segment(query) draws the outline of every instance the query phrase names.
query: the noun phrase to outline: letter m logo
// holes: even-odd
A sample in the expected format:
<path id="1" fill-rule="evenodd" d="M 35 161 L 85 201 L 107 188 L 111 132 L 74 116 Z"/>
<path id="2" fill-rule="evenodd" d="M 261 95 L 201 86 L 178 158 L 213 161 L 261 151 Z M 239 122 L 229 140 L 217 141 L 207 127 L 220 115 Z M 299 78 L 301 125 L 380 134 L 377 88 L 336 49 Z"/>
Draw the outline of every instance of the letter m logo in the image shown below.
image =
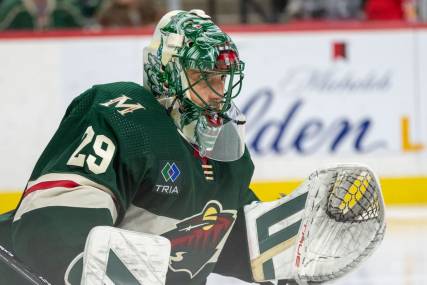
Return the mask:
<path id="1" fill-rule="evenodd" d="M 145 107 L 138 103 L 134 104 L 128 103 L 125 102 L 132 99 L 124 95 L 121 96 L 104 103 L 101 103 L 100 105 L 108 107 L 112 105 L 113 105 L 119 110 L 117 110 L 120 114 L 124 116 L 128 113 L 130 113 L 138 109 L 145 109 Z"/>

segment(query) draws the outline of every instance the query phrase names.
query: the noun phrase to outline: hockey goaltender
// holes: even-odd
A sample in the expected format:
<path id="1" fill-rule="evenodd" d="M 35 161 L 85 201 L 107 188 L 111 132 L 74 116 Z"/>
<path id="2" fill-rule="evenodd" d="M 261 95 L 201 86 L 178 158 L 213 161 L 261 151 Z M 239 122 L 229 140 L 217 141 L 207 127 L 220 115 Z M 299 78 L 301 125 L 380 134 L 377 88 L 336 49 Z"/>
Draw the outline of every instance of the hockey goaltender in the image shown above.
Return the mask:
<path id="1" fill-rule="evenodd" d="M 94 86 L 73 100 L 68 108 L 56 132 L 37 162 L 18 206 L 15 210 L 0 216 L 0 284 L 170 284 L 199 285 L 204 283 L 211 272 L 261 284 L 321 283 L 343 276 L 361 262 L 381 241 L 385 230 L 383 201 L 378 181 L 370 169 L 356 165 L 344 165 L 315 171 L 290 195 L 272 202 L 260 202 L 249 187 L 254 167 L 244 141 L 245 117 L 232 101 L 241 91 L 245 65 L 234 42 L 201 10 L 168 12 L 158 23 L 151 41 L 144 51 L 144 86 L 129 82 L 119 82 Z"/>

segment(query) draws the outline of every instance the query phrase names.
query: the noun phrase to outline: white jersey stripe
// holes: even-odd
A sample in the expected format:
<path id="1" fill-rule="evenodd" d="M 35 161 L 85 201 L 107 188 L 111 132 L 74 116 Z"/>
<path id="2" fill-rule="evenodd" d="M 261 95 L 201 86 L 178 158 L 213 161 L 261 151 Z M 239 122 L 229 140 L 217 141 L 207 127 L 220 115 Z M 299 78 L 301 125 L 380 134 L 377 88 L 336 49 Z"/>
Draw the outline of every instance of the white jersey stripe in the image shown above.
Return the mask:
<path id="1" fill-rule="evenodd" d="M 125 216 L 119 227 L 120 228 L 135 231 L 143 232 L 151 234 L 158 235 L 162 234 L 176 228 L 176 224 L 180 222 L 180 220 L 175 219 L 164 216 L 157 215 L 145 209 L 136 206 L 132 204 L 127 211 Z"/>
<path id="2" fill-rule="evenodd" d="M 57 187 L 51 188 L 46 191 L 35 191 L 28 194 L 22 201 L 14 217 L 14 221 L 18 221 L 24 214 L 34 210 L 49 207 L 58 206 L 82 208 L 90 208 L 99 209 L 104 208 L 110 211 L 113 223 L 117 220 L 117 210 L 112 196 L 109 194 L 94 187 L 85 185 L 72 188 Z"/>

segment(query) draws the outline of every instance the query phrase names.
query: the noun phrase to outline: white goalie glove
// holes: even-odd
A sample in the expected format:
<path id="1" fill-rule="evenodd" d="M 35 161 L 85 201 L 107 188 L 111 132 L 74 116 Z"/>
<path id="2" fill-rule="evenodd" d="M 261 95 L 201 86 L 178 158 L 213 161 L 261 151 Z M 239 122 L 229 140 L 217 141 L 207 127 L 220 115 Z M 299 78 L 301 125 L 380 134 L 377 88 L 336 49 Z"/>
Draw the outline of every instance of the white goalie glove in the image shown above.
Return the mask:
<path id="1" fill-rule="evenodd" d="M 339 277 L 353 269 L 372 253 L 382 240 L 385 232 L 384 205 L 379 183 L 372 171 L 366 167 L 354 165 L 347 165 L 313 172 L 292 194 L 274 202 L 258 202 L 245 207 L 245 214 L 251 263 L 254 280 L 258 282 L 277 280 L 295 280 L 300 284 L 315 282 L 325 282 Z"/>

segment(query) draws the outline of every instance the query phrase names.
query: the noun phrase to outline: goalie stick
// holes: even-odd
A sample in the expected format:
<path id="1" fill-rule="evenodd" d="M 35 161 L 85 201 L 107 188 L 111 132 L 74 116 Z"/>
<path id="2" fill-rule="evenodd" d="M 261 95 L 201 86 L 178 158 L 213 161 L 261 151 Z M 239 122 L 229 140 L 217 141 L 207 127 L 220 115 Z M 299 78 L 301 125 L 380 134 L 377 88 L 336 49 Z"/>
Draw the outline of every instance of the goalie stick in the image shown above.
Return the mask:
<path id="1" fill-rule="evenodd" d="M 7 249 L 0 245 L 0 261 L 4 263 L 5 265 L 9 267 L 26 280 L 28 281 L 28 284 L 37 285 L 52 285 L 46 279 L 41 276 L 38 276 L 34 273 L 26 266 L 21 262 L 17 260 L 15 256 L 9 251 Z"/>

